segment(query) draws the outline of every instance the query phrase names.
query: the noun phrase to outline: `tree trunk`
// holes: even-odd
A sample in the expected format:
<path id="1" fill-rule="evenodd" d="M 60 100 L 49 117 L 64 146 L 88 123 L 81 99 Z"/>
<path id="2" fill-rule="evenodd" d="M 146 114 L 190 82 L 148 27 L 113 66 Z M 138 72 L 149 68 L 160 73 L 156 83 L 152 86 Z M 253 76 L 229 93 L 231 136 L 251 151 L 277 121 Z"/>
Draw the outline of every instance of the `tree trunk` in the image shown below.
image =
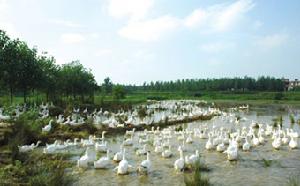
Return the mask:
<path id="1" fill-rule="evenodd" d="M 84 101 L 84 96 L 85 95 L 81 94 L 81 100 L 82 104 Z"/>
<path id="2" fill-rule="evenodd" d="M 26 89 L 25 91 L 24 89 L 23 94 L 24 103 L 26 103 L 26 97 L 27 99 L 26 94 Z"/>
<path id="3" fill-rule="evenodd" d="M 10 87 L 10 101 L 12 105 L 13 99 L 13 89 L 14 88 Z"/>
<path id="4" fill-rule="evenodd" d="M 49 91 L 47 91 L 46 94 L 46 101 L 49 102 Z"/>

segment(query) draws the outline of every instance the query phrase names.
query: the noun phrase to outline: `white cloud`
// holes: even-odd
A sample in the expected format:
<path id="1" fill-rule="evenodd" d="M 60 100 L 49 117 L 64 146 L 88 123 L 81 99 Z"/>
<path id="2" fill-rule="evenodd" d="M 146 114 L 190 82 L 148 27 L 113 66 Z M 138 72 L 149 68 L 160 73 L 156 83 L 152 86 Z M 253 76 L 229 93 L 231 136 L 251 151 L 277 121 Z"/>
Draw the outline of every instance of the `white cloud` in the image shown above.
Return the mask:
<path id="1" fill-rule="evenodd" d="M 109 0 L 109 14 L 114 17 L 120 18 L 121 17 L 128 17 L 130 18 L 126 25 L 119 30 L 118 34 L 123 37 L 128 39 L 145 42 L 156 41 L 167 35 L 176 29 L 185 27 L 190 28 L 200 28 L 204 32 L 223 32 L 232 29 L 239 21 L 243 16 L 243 15 L 254 7 L 252 0 L 239 0 L 230 4 L 219 4 L 203 9 L 197 9 L 183 19 L 174 17 L 167 15 L 154 18 L 147 18 L 146 15 L 152 7 L 153 3 L 153 0 Z"/>
<path id="2" fill-rule="evenodd" d="M 231 49 L 235 47 L 235 43 L 229 42 L 228 43 L 222 42 L 216 42 L 214 43 L 209 43 L 201 45 L 200 48 L 202 51 L 210 53 L 215 53 L 220 52 L 224 50 Z"/>
<path id="3" fill-rule="evenodd" d="M 206 11 L 205 11 L 201 9 L 196 9 L 198 10 L 194 10 L 191 14 L 186 17 L 184 21 L 184 25 L 188 27 L 193 27 L 198 26 L 204 23 L 205 20 L 207 15 Z"/>
<path id="4" fill-rule="evenodd" d="M 93 39 L 99 39 L 100 37 L 101 36 L 97 33 L 91 33 L 89 36 Z"/>
<path id="5" fill-rule="evenodd" d="M 8 18 L 9 9 L 10 7 L 8 3 L 10 1 L 4 0 L 0 0 L 0 29 L 4 30 L 10 37 L 15 38 L 19 36 L 19 34 L 16 30 L 15 26 Z"/>
<path id="6" fill-rule="evenodd" d="M 166 15 L 155 19 L 153 19 L 142 21 L 134 21 L 130 22 L 124 27 L 119 30 L 119 35 L 128 39 L 132 39 L 133 40 L 147 42 L 156 41 L 160 39 L 163 36 L 168 34 L 175 29 L 180 25 L 180 21 L 177 19 L 168 15 Z"/>
<path id="7" fill-rule="evenodd" d="M 245 13 L 252 9 L 254 6 L 254 2 L 253 4 L 252 0 L 240 0 L 226 7 L 218 14 L 217 13 L 216 22 L 214 26 L 217 31 L 225 31 L 229 29 L 233 26 L 235 25 L 235 24 L 243 15 Z"/>
<path id="8" fill-rule="evenodd" d="M 3 15 L 3 13 L 7 10 L 8 6 L 8 1 L 6 0 L 0 0 L 0 14 Z"/>
<path id="9" fill-rule="evenodd" d="M 63 34 L 61 37 L 62 42 L 66 44 L 72 44 L 81 43 L 85 41 L 86 39 L 83 35 L 74 33 L 66 33 L 68 34 Z"/>
<path id="10" fill-rule="evenodd" d="M 197 27 L 201 28 L 207 32 L 208 31 L 212 31 L 223 32 L 232 29 L 238 22 L 243 16 L 243 15 L 254 7 L 254 3 L 250 0 L 240 0 L 230 4 L 220 4 L 209 7 L 205 9 L 197 9 L 195 10 L 189 15 L 184 19 L 184 25 L 188 27 Z"/>
<path id="11" fill-rule="evenodd" d="M 256 41 L 256 45 L 260 46 L 261 48 L 267 50 L 265 49 L 270 49 L 274 48 L 279 47 L 284 44 L 287 40 L 288 39 L 288 35 L 286 34 L 271 34 L 273 35 L 268 35 L 261 38 Z"/>
<path id="12" fill-rule="evenodd" d="M 101 49 L 95 52 L 95 56 L 99 57 L 106 56 L 110 56 L 112 54 L 112 50 L 108 49 Z"/>
<path id="13" fill-rule="evenodd" d="M 263 26 L 263 22 L 262 22 L 258 20 L 253 23 L 253 27 L 254 29 L 258 29 L 262 27 Z"/>
<path id="14" fill-rule="evenodd" d="M 211 58 L 207 60 L 206 59 L 206 63 L 211 66 L 219 67 L 222 63 L 223 62 L 216 58 Z"/>
<path id="15" fill-rule="evenodd" d="M 62 20 L 54 19 L 50 19 L 49 22 L 52 23 L 63 26 L 73 28 L 80 28 L 84 27 L 83 25 L 76 23 L 75 23 L 71 21 Z"/>
<path id="16" fill-rule="evenodd" d="M 122 18 L 127 17 L 131 19 L 132 20 L 139 20 L 145 17 L 146 15 L 152 7 L 154 3 L 154 1 L 152 0 L 109 0 L 108 5 L 108 12 L 110 16 L 117 18 Z"/>

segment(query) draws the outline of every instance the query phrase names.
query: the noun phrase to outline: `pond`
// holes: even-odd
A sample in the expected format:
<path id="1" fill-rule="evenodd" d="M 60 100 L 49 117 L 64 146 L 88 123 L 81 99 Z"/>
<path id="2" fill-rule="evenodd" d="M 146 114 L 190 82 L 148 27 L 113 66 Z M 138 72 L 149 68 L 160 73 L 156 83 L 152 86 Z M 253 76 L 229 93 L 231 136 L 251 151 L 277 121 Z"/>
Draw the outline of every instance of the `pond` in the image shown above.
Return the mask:
<path id="1" fill-rule="evenodd" d="M 299 148 L 291 150 L 287 145 L 281 147 L 280 150 L 275 150 L 272 146 L 272 138 L 267 136 L 265 144 L 254 147 L 248 152 L 244 152 L 239 148 L 237 161 L 228 161 L 225 154 L 214 151 L 209 151 L 205 149 L 206 139 L 202 139 L 193 136 L 193 144 L 186 144 L 187 150 L 183 155 L 192 155 L 198 148 L 201 158 L 201 162 L 205 162 L 211 171 L 204 173 L 213 185 L 286 185 L 290 176 L 300 176 L 300 152 Z M 177 140 L 177 135 L 172 135 L 170 142 L 172 147 L 173 155 L 170 159 L 163 159 L 160 154 L 155 154 L 153 145 L 147 145 L 147 148 L 150 152 L 150 157 L 152 164 L 152 171 L 147 175 L 140 175 L 135 170 L 126 175 L 118 175 L 112 170 L 119 164 L 112 162 L 108 169 L 94 169 L 92 164 L 88 168 L 83 170 L 75 166 L 76 162 L 85 151 L 84 147 L 67 150 L 69 153 L 74 154 L 71 161 L 74 161 L 73 173 L 76 173 L 78 179 L 74 185 L 184 185 L 184 175 L 192 175 L 188 172 L 182 173 L 174 170 L 174 161 L 179 158 L 179 153 L 177 150 L 178 145 L 182 143 Z M 233 116 L 245 119 L 238 124 L 229 121 L 230 116 L 217 116 L 209 121 L 198 121 L 181 125 L 185 128 L 192 130 L 206 125 L 209 129 L 223 127 L 229 130 L 245 127 L 249 127 L 253 121 L 260 123 L 273 125 L 273 119 L 281 115 L 283 119 L 282 128 L 291 128 L 295 131 L 300 132 L 299 123 L 291 124 L 289 116 L 292 111 L 296 118 L 299 117 L 299 110 L 296 108 L 276 106 L 271 107 L 267 106 L 262 106 L 258 107 L 252 107 L 248 110 L 242 111 L 227 111 Z M 146 156 L 137 156 L 134 147 L 126 147 L 126 158 L 133 167 L 137 167 L 141 161 L 146 159 Z M 119 151 L 120 147 L 124 139 L 124 135 L 117 135 L 106 139 L 111 152 L 110 156 Z M 136 132 L 134 136 L 135 146 L 139 145 L 138 142 L 140 132 Z M 271 160 L 270 166 L 266 166 L 263 160 Z M 98 154 L 99 157 L 105 156 L 107 153 Z M 298 143 L 299 145 L 299 138 L 297 138 Z"/>

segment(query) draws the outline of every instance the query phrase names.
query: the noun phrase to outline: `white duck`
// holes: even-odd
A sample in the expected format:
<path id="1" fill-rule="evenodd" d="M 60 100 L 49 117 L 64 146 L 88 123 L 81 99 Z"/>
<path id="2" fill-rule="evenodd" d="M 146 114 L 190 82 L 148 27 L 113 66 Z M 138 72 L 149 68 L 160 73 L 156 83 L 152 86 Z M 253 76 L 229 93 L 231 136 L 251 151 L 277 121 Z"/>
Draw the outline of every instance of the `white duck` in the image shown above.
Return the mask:
<path id="1" fill-rule="evenodd" d="M 168 158 L 172 157 L 173 154 L 171 150 L 171 146 L 169 146 L 169 148 L 167 150 L 163 151 L 161 155 L 162 155 L 163 158 Z"/>
<path id="2" fill-rule="evenodd" d="M 120 151 L 115 153 L 115 154 L 113 158 L 114 161 L 116 162 L 120 162 L 122 160 L 123 154 L 123 147 L 124 146 L 120 145 Z"/>
<path id="3" fill-rule="evenodd" d="M 38 146 L 41 142 L 42 141 L 38 141 L 36 144 L 36 146 L 33 142 L 31 145 L 28 145 L 18 146 L 19 150 L 19 152 L 26 152 L 34 150 L 37 146 L 38 148 Z"/>
<path id="4" fill-rule="evenodd" d="M 256 134 L 253 134 L 252 142 L 253 146 L 258 146 L 260 143 L 259 139 L 254 135 Z"/>
<path id="5" fill-rule="evenodd" d="M 145 144 L 144 143 L 143 148 L 139 149 L 136 151 L 136 155 L 140 156 L 141 155 L 146 155 L 147 154 L 147 150 L 146 149 L 147 145 Z"/>
<path id="6" fill-rule="evenodd" d="M 180 158 L 178 159 L 174 162 L 174 166 L 175 170 L 180 171 L 182 171 L 183 170 L 185 165 L 185 161 L 183 157 L 183 151 L 182 150 L 178 151 L 180 152 Z"/>
<path id="7" fill-rule="evenodd" d="M 183 139 L 182 143 L 183 144 L 178 147 L 178 151 L 182 150 L 184 152 L 188 151 L 187 150 L 187 149 L 185 145 L 185 141 Z"/>
<path id="8" fill-rule="evenodd" d="M 136 128 L 134 128 L 130 131 L 126 131 L 125 135 L 132 136 L 133 136 L 136 130 Z"/>
<path id="9" fill-rule="evenodd" d="M 150 155 L 148 151 L 147 154 L 147 159 L 142 161 L 138 168 L 138 172 L 141 173 L 147 174 L 151 171 L 152 165 L 151 161 L 150 160 Z"/>
<path id="10" fill-rule="evenodd" d="M 238 149 L 237 144 L 234 140 L 232 141 L 231 142 L 226 151 L 222 152 L 227 154 L 227 158 L 229 161 L 236 160 L 237 160 L 238 154 Z"/>
<path id="11" fill-rule="evenodd" d="M 281 145 L 281 138 L 277 135 L 276 135 L 273 142 L 272 143 L 273 148 L 277 150 L 279 150 L 279 149 Z"/>
<path id="12" fill-rule="evenodd" d="M 107 150 L 107 155 L 103 157 L 102 156 L 99 160 L 95 161 L 94 162 L 94 168 L 103 169 L 109 168 L 108 167 L 110 163 L 109 150 Z"/>
<path id="13" fill-rule="evenodd" d="M 119 162 L 118 166 L 113 170 L 117 170 L 117 174 L 122 175 L 127 174 L 130 168 L 132 168 L 132 167 L 125 158 L 125 154 L 126 150 L 124 148 L 123 150 L 123 159 Z"/>
<path id="14" fill-rule="evenodd" d="M 219 144 L 218 143 L 216 150 L 219 152 L 223 152 L 226 148 L 223 142 Z"/>
<path id="15" fill-rule="evenodd" d="M 212 150 L 214 148 L 212 139 L 211 134 L 209 134 L 209 138 L 207 142 L 206 143 L 205 148 L 208 150 Z"/>
<path id="16" fill-rule="evenodd" d="M 193 153 L 192 155 L 188 157 L 187 155 L 186 157 L 186 163 L 189 165 L 194 165 L 200 158 L 199 152 L 200 151 L 196 150 L 194 155 Z"/>
<path id="17" fill-rule="evenodd" d="M 133 144 L 133 135 L 131 135 L 131 137 L 125 140 L 123 143 L 124 146 L 132 146 Z"/>
<path id="18" fill-rule="evenodd" d="M 92 148 L 88 147 L 87 148 L 84 155 L 80 157 L 80 158 L 77 162 L 77 166 L 80 168 L 86 168 L 88 167 L 88 163 L 91 162 L 95 161 L 96 157 L 96 155 L 93 155 L 92 151 L 91 153 L 91 149 Z"/>
<path id="19" fill-rule="evenodd" d="M 186 140 L 186 143 L 190 144 L 194 142 L 193 141 L 191 134 L 189 134 Z"/>
<path id="20" fill-rule="evenodd" d="M 154 151 L 156 153 L 162 153 L 164 149 L 163 146 L 159 145 L 156 145 Z"/>
<path id="21" fill-rule="evenodd" d="M 46 126 L 42 128 L 42 132 L 49 132 L 51 130 L 52 126 L 52 124 L 53 120 L 51 119 L 48 124 L 47 126 L 46 124 Z"/>
<path id="22" fill-rule="evenodd" d="M 49 146 L 46 142 L 46 146 L 47 147 L 43 148 L 43 153 L 52 153 L 56 151 L 57 149 L 58 141 L 56 140 L 53 144 L 49 144 Z"/>
<path id="23" fill-rule="evenodd" d="M 107 145 L 107 141 L 103 142 L 103 140 L 101 143 L 97 143 L 99 142 L 95 143 L 95 150 L 98 152 L 106 152 L 108 150 Z"/>
<path id="24" fill-rule="evenodd" d="M 289 147 L 292 149 L 293 149 L 297 148 L 298 144 L 297 143 L 297 139 L 296 141 L 295 137 L 291 137 L 291 139 L 289 143 Z"/>
<path id="25" fill-rule="evenodd" d="M 282 144 L 283 143 L 285 145 L 289 143 L 289 138 L 287 137 L 285 132 L 283 132 Z"/>
<path id="26" fill-rule="evenodd" d="M 260 144 L 264 144 L 265 140 L 261 133 L 258 134 L 258 139 Z"/>
<path id="27" fill-rule="evenodd" d="M 249 151 L 251 147 L 251 145 L 248 141 L 248 139 L 246 136 L 245 141 L 245 142 L 242 147 L 243 151 Z"/>
<path id="28" fill-rule="evenodd" d="M 64 117 L 61 113 L 57 118 L 56 122 L 59 124 L 63 123 L 64 121 Z"/>
<path id="29" fill-rule="evenodd" d="M 71 116 L 68 116 L 66 121 L 62 123 L 62 124 L 66 125 L 71 123 Z"/>

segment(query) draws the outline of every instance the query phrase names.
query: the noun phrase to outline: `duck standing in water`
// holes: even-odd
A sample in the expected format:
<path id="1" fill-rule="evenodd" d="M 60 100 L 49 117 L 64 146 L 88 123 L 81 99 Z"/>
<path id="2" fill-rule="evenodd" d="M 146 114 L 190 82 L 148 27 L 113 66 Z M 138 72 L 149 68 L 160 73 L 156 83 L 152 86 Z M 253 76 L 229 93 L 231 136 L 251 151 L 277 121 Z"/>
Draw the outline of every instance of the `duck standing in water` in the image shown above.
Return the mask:
<path id="1" fill-rule="evenodd" d="M 230 161 L 237 160 L 238 156 L 238 149 L 237 144 L 234 140 L 232 141 L 231 142 L 226 151 L 222 152 L 225 153 L 227 154 L 227 159 Z"/>
<path id="2" fill-rule="evenodd" d="M 113 170 L 116 170 L 118 175 L 123 175 L 128 174 L 130 168 L 132 168 L 132 167 L 125 158 L 125 155 L 126 149 L 123 149 L 123 159 L 119 162 L 118 166 Z"/>
<path id="3" fill-rule="evenodd" d="M 123 145 L 120 145 L 120 151 L 115 153 L 114 158 L 113 156 L 113 161 L 118 162 L 120 162 L 122 160 L 123 154 Z"/>
<path id="4" fill-rule="evenodd" d="M 185 160 L 183 156 L 183 151 L 182 150 L 178 151 L 180 152 L 180 158 L 178 159 L 174 162 L 174 166 L 175 170 L 180 171 L 184 170 L 185 162 Z"/>
<path id="5" fill-rule="evenodd" d="M 142 161 L 138 168 L 138 172 L 143 174 L 147 174 L 151 171 L 152 165 L 152 164 L 150 160 L 150 155 L 148 151 L 147 154 L 147 159 Z"/>
<path id="6" fill-rule="evenodd" d="M 242 147 L 243 151 L 249 151 L 251 147 L 251 145 L 248 141 L 248 137 L 246 137 L 245 140 L 245 142 Z"/>
<path id="7" fill-rule="evenodd" d="M 108 168 L 108 167 L 110 163 L 109 150 L 107 150 L 107 155 L 105 157 L 101 157 L 99 160 L 95 161 L 94 162 L 94 168 L 104 169 Z"/>
<path id="8" fill-rule="evenodd" d="M 298 145 L 297 143 L 297 139 L 296 141 L 295 137 L 291 137 L 291 139 L 289 143 L 289 147 L 292 149 L 296 149 Z"/>

